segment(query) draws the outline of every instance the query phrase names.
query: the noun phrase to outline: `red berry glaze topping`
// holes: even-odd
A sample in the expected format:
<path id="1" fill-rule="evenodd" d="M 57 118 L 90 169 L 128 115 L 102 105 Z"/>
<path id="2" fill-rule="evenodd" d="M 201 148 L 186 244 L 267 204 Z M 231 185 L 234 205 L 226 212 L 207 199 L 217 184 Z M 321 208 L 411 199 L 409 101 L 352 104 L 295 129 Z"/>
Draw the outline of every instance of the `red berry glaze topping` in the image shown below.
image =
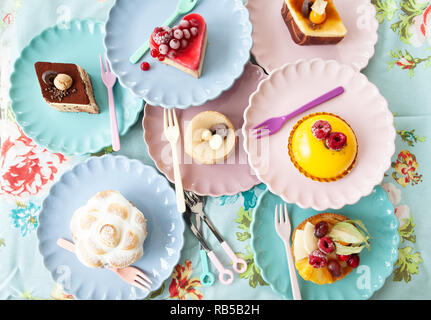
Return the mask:
<path id="1" fill-rule="evenodd" d="M 323 252 L 327 254 L 332 253 L 335 249 L 335 245 L 333 241 L 328 237 L 324 237 L 320 239 L 319 238 L 318 245 L 319 249 Z"/>
<path id="2" fill-rule="evenodd" d="M 353 268 L 357 268 L 360 262 L 360 260 L 359 255 L 355 254 L 354 253 L 348 261 L 347 260 L 347 265 Z"/>
<path id="3" fill-rule="evenodd" d="M 142 70 L 144 71 L 148 71 L 150 68 L 150 64 L 147 62 L 142 62 L 141 67 Z"/>
<path id="4" fill-rule="evenodd" d="M 325 142 L 327 147 L 331 150 L 335 151 L 339 151 L 345 146 L 347 142 L 347 138 L 346 135 L 340 132 L 333 132 L 327 137 Z"/>
<path id="5" fill-rule="evenodd" d="M 313 125 L 311 129 L 313 136 L 320 140 L 326 139 L 330 135 L 332 128 L 329 122 L 328 121 L 318 120 Z"/>
<path id="6" fill-rule="evenodd" d="M 325 254 L 321 251 L 319 250 L 315 250 L 310 254 L 308 258 L 309 264 L 315 268 L 322 268 L 326 266 L 327 264 L 327 258 Z"/>

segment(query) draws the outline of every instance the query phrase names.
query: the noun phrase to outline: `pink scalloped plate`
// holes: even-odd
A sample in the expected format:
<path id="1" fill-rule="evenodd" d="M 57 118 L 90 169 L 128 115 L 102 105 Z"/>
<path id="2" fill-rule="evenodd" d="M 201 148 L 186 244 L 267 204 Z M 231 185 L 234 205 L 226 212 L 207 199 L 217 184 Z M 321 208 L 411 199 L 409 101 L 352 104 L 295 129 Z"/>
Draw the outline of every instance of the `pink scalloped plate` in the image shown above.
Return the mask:
<path id="1" fill-rule="evenodd" d="M 374 47 L 378 39 L 377 31 L 379 24 L 375 17 L 376 11 L 370 0 L 334 0 L 335 5 L 347 30 L 347 35 L 338 45 L 324 45 L 302 46 L 298 45 L 293 41 L 281 14 L 281 10 L 284 0 L 249 0 L 247 6 L 250 13 L 250 19 L 253 25 L 253 31 L 252 36 L 254 44 L 252 52 L 258 62 L 268 73 L 286 63 L 292 63 L 300 59 L 310 60 L 314 58 L 319 58 L 327 60 L 335 60 L 351 66 L 356 70 L 360 70 L 366 67 L 370 59 L 374 54 Z"/>
<path id="2" fill-rule="evenodd" d="M 176 113 L 181 127 L 181 133 L 184 133 L 188 123 L 198 113 L 209 110 L 216 111 L 224 114 L 229 118 L 236 129 L 238 141 L 235 152 L 223 163 L 211 165 L 204 165 L 194 162 L 183 150 L 184 141 L 178 142 L 181 175 L 184 189 L 202 195 L 214 196 L 233 195 L 247 190 L 260 183 L 255 174 L 248 164 L 247 155 L 243 148 L 242 126 L 244 121 L 243 116 L 244 111 L 248 105 L 250 95 L 256 90 L 259 82 L 266 77 L 261 67 L 248 63 L 243 75 L 237 80 L 232 88 L 224 93 L 218 98 L 203 105 L 182 110 L 176 109 Z M 157 167 L 170 181 L 174 183 L 174 178 L 170 146 L 163 133 L 163 108 L 156 107 L 146 104 L 143 121 L 144 137 L 150 156 L 154 161 Z"/>
<path id="3" fill-rule="evenodd" d="M 387 101 L 379 92 L 378 88 L 367 79 L 365 75 L 356 71 L 352 67 L 340 64 L 332 60 L 314 59 L 310 61 L 301 60 L 274 70 L 269 77 L 260 83 L 258 89 L 250 98 L 250 103 L 244 114 L 245 121 L 243 126 L 244 148 L 248 154 L 249 162 L 261 181 L 267 185 L 271 192 L 280 196 L 287 202 L 296 204 L 302 208 L 312 208 L 319 211 L 330 209 L 339 209 L 346 205 L 356 203 L 361 197 L 369 195 L 375 186 L 381 183 L 385 172 L 390 168 L 391 158 L 395 151 L 395 140 L 396 134 L 393 122 L 393 116 L 388 107 Z M 290 133 L 297 121 L 308 114 L 316 112 L 329 112 L 339 116 L 349 123 L 356 135 L 359 147 L 356 164 L 350 173 L 335 182 L 320 182 L 311 180 L 300 173 L 290 160 L 287 144 Z M 251 132 L 254 126 L 271 117 L 284 115 L 338 86 L 343 86 L 345 90 L 343 94 L 288 121 L 279 132 L 269 137 L 258 141 Z"/>

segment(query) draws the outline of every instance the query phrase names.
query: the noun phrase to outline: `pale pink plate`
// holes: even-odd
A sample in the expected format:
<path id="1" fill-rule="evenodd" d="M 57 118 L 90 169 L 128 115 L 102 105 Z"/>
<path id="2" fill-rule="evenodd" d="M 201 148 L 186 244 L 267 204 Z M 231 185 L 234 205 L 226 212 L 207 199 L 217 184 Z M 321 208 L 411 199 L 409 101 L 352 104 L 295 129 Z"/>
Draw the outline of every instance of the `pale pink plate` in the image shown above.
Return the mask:
<path id="1" fill-rule="evenodd" d="M 244 73 L 235 83 L 233 87 L 218 98 L 203 105 L 182 110 L 176 109 L 177 116 L 181 126 L 181 134 L 185 132 L 188 122 L 198 113 L 209 110 L 221 112 L 229 118 L 237 130 L 238 141 L 235 152 L 224 163 L 212 165 L 204 165 L 194 162 L 183 150 L 183 141 L 178 143 L 180 167 L 184 189 L 202 195 L 216 196 L 233 195 L 247 190 L 260 183 L 255 174 L 248 164 L 247 157 L 243 147 L 243 138 L 241 129 L 243 124 L 243 113 L 248 105 L 249 97 L 256 89 L 260 81 L 266 77 L 262 69 L 249 63 L 246 67 Z M 147 104 L 145 108 L 143 123 L 145 141 L 148 147 L 150 157 L 154 160 L 157 167 L 170 181 L 174 181 L 171 153 L 171 149 L 163 133 L 163 108 L 155 107 Z"/>
<path id="2" fill-rule="evenodd" d="M 374 47 L 377 41 L 378 22 L 375 17 L 376 11 L 370 0 L 334 0 L 335 5 L 347 30 L 347 35 L 341 42 L 336 45 L 300 46 L 294 43 L 281 15 L 281 10 L 284 0 L 248 0 L 247 7 L 250 13 L 250 19 L 253 25 L 252 37 L 254 42 L 252 52 L 259 64 L 268 72 L 285 64 L 294 62 L 300 59 L 309 60 L 315 58 L 321 58 L 327 60 L 335 60 L 351 66 L 356 70 L 360 70 L 366 67 L 370 58 L 374 55 Z"/>
<path id="3" fill-rule="evenodd" d="M 355 203 L 362 197 L 370 194 L 375 186 L 380 183 L 391 164 L 391 158 L 395 151 L 395 140 L 396 134 L 393 122 L 393 116 L 388 107 L 387 101 L 381 96 L 377 87 L 368 81 L 366 77 L 349 66 L 342 65 L 335 61 L 327 61 L 319 59 L 308 61 L 302 60 L 275 70 L 269 77 L 261 82 L 257 91 L 250 97 L 250 104 L 244 114 L 245 122 L 243 128 L 245 150 L 248 154 L 250 164 L 256 172 L 260 180 L 266 184 L 272 193 L 279 195 L 287 202 L 296 204 L 302 208 L 312 208 L 318 211 L 329 209 L 339 209 L 346 205 Z M 341 179 L 334 182 L 317 182 L 303 176 L 293 165 L 288 154 L 288 139 L 292 128 L 299 119 L 306 115 L 315 112 L 329 112 L 338 115 L 350 124 L 357 137 L 359 148 L 357 161 L 352 171 Z M 279 132 L 267 138 L 257 141 L 251 133 L 251 128 L 266 119 L 288 113 L 338 86 L 343 86 L 345 90 L 343 94 L 287 122 Z"/>

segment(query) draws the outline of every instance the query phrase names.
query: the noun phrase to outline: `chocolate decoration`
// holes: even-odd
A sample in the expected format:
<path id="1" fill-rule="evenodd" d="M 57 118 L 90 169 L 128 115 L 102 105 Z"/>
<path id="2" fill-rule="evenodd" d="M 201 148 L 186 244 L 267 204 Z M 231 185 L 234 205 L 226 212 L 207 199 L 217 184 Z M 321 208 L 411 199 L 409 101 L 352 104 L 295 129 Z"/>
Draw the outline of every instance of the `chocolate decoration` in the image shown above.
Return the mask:
<path id="1" fill-rule="evenodd" d="M 217 134 L 221 136 L 224 140 L 227 137 L 229 128 L 228 127 L 226 124 L 222 123 L 218 124 L 216 124 L 211 127 L 210 130 L 213 135 Z"/>
<path id="2" fill-rule="evenodd" d="M 54 80 L 58 73 L 52 70 L 47 70 L 49 71 L 45 71 L 42 75 L 42 80 L 49 86 L 54 86 Z"/>
<path id="3" fill-rule="evenodd" d="M 87 95 L 86 88 L 76 64 L 41 62 L 35 62 L 35 69 L 43 97 L 49 103 L 54 103 L 77 104 L 88 105 L 90 101 Z M 60 94 L 56 88 L 53 85 L 51 86 L 44 82 L 43 75 L 48 71 L 67 74 L 73 78 L 73 86 L 67 90 L 67 94 Z M 53 90 L 54 87 L 57 90 Z"/>
<path id="4" fill-rule="evenodd" d="M 300 45 L 327 45 L 336 44 L 340 42 L 345 37 L 325 37 L 307 36 L 300 30 L 288 8 L 287 4 L 283 0 L 283 6 L 281 12 L 282 16 L 289 31 L 294 42 Z"/>
<path id="5" fill-rule="evenodd" d="M 313 2 L 310 0 L 304 0 L 302 8 L 302 13 L 303 17 L 308 19 L 311 11 L 311 6 L 312 8 Z"/>

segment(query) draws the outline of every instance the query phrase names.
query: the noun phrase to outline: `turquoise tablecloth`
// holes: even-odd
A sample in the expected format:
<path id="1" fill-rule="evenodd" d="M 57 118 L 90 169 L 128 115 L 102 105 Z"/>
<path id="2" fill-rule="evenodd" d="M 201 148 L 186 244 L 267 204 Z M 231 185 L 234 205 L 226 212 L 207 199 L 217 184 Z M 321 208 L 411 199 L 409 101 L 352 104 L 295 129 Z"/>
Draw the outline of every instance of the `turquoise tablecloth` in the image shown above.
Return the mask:
<path id="1" fill-rule="evenodd" d="M 431 282 L 430 275 L 431 251 L 427 240 L 431 229 L 431 217 L 429 209 L 430 181 L 430 150 L 431 92 L 430 72 L 431 58 L 431 16 L 430 1 L 418 0 L 373 0 L 380 24 L 378 41 L 375 54 L 364 72 L 387 99 L 394 115 L 397 132 L 396 150 L 392 166 L 387 173 L 382 184 L 396 208 L 395 212 L 400 222 L 400 236 L 399 259 L 395 265 L 393 274 L 388 278 L 383 288 L 373 295 L 372 299 L 431 299 Z M 71 299 L 53 281 L 44 266 L 38 248 L 36 233 L 41 203 L 53 182 L 69 167 L 87 157 L 67 157 L 57 154 L 51 154 L 25 137 L 13 118 L 8 95 L 9 77 L 15 60 L 24 46 L 45 28 L 54 24 L 74 18 L 89 18 L 105 20 L 114 0 L 92 0 L 1 0 L 0 6 L 0 101 L 2 120 L 1 124 L 0 187 L 0 299 Z M 210 288 L 202 287 L 199 281 L 200 267 L 198 252 L 198 244 L 189 231 L 185 232 L 185 243 L 180 260 L 172 275 L 157 292 L 152 292 L 151 299 L 280 299 L 261 278 L 259 270 L 253 262 L 253 253 L 250 246 L 250 224 L 258 195 L 266 188 L 260 185 L 239 195 L 208 199 L 207 213 L 233 246 L 249 263 L 249 269 L 229 287 L 217 284 Z M 141 115 L 138 122 L 122 140 L 122 154 L 153 166 L 142 139 Z M 210 242 L 216 247 L 216 240 L 207 235 Z"/>

